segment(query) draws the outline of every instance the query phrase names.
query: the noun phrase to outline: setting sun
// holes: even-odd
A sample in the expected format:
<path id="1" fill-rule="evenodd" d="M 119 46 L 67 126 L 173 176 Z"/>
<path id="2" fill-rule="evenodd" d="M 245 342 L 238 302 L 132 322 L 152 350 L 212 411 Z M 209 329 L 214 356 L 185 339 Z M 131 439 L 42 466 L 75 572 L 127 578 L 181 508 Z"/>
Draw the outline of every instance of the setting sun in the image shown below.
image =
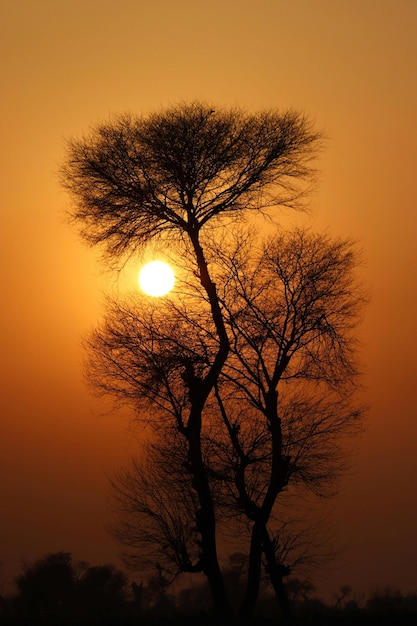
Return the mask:
<path id="1" fill-rule="evenodd" d="M 165 295 L 173 288 L 175 280 L 174 273 L 171 267 L 163 261 L 155 260 L 143 266 L 139 273 L 138 280 L 140 288 L 148 295 L 156 297 Z"/>

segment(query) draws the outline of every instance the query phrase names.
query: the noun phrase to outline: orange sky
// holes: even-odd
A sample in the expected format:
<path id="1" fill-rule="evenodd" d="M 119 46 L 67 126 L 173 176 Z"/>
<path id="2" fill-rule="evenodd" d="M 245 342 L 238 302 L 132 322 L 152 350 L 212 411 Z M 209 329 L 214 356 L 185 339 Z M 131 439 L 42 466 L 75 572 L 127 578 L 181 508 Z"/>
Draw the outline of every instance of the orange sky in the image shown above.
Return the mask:
<path id="1" fill-rule="evenodd" d="M 2 65 L 0 185 L 2 294 L 1 319 L 2 330 L 0 440 L 0 559 L 3 563 L 3 582 L 16 573 L 22 556 L 32 559 L 52 551 L 72 551 L 75 558 L 97 563 L 117 560 L 118 549 L 102 528 L 107 519 L 107 476 L 135 451 L 135 438 L 125 417 L 102 415 L 102 407 L 89 393 L 82 381 L 80 338 L 97 322 L 102 294 L 115 279 L 103 274 L 94 252 L 87 251 L 62 220 L 68 200 L 58 184 L 56 170 L 63 155 L 64 139 L 82 133 L 111 114 L 129 110 L 141 113 L 186 99 L 205 99 L 219 106 L 241 105 L 251 109 L 293 107 L 305 111 L 329 137 L 319 163 L 322 184 L 312 200 L 311 226 L 359 240 L 365 252 L 364 279 L 371 288 L 373 297 L 361 329 L 369 411 L 368 426 L 357 451 L 356 473 L 335 504 L 338 540 L 349 545 L 333 571 L 319 584 L 328 592 L 347 582 L 358 591 L 386 583 L 406 590 L 417 590 L 417 466 L 416 373 L 417 265 L 416 226 L 417 80 L 417 1 L 408 0 L 156 0 L 152 2 L 125 0 L 16 0 L 2 3 L 0 41 Z"/>

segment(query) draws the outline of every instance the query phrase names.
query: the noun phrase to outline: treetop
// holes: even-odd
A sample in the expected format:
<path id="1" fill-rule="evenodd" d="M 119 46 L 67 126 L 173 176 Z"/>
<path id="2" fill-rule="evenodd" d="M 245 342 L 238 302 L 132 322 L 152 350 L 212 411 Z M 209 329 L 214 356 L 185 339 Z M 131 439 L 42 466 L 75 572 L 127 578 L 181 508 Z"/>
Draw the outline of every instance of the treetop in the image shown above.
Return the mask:
<path id="1" fill-rule="evenodd" d="M 302 192 L 302 185 L 312 174 L 311 160 L 318 146 L 320 135 L 313 130 L 311 122 L 302 114 L 291 110 L 283 113 L 273 110 L 253 114 L 241 109 L 216 109 L 205 103 L 194 102 L 181 104 L 144 117 L 128 114 L 121 115 L 92 129 L 89 135 L 68 141 L 66 159 L 61 168 L 61 182 L 75 200 L 69 216 L 80 228 L 84 240 L 91 245 L 102 245 L 110 257 L 119 257 L 129 253 L 163 233 L 197 237 L 202 227 L 213 218 L 223 215 L 238 217 L 248 210 L 262 211 L 267 208 L 282 205 L 294 205 Z"/>

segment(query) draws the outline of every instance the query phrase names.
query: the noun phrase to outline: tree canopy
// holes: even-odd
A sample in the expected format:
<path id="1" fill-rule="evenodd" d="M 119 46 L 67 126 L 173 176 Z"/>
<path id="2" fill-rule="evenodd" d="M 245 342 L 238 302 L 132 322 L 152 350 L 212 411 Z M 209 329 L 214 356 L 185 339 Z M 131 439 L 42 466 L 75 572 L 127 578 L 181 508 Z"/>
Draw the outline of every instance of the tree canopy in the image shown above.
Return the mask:
<path id="1" fill-rule="evenodd" d="M 169 231 L 177 236 L 184 232 L 193 237 L 214 217 L 225 215 L 238 216 L 249 210 L 259 211 L 272 206 L 295 204 L 301 192 L 301 183 L 312 175 L 311 160 L 319 145 L 320 135 L 313 130 L 311 122 L 302 114 L 294 111 L 283 112 L 269 111 L 253 114 L 238 109 L 226 110 L 216 109 L 207 104 L 196 102 L 170 108 L 146 117 L 122 115 L 96 127 L 88 136 L 68 142 L 68 156 L 62 168 L 62 182 L 75 200 L 70 215 L 81 226 L 84 239 L 92 245 L 103 244 L 111 257 L 134 251 L 159 234 Z"/>

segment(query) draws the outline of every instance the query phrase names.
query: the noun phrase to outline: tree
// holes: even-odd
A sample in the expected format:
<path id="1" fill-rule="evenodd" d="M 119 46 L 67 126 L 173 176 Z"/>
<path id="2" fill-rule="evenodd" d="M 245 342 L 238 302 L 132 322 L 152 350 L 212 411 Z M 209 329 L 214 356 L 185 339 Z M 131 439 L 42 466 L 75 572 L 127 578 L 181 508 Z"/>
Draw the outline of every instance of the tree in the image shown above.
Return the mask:
<path id="1" fill-rule="evenodd" d="M 351 330 L 364 297 L 353 281 L 354 254 L 348 242 L 330 242 L 324 238 L 298 231 L 281 237 L 273 243 L 272 250 L 280 251 L 273 268 L 279 279 L 279 286 L 271 284 L 271 274 L 264 271 L 268 266 L 264 256 L 257 265 L 248 268 L 249 250 L 239 245 L 244 261 L 235 272 L 227 262 L 226 274 L 229 278 L 229 297 L 221 302 L 229 314 L 230 331 L 235 340 L 232 346 L 232 357 L 226 362 L 216 394 L 233 450 L 225 462 L 234 472 L 233 481 L 236 488 L 235 504 L 253 522 L 250 576 L 250 583 L 243 611 L 245 615 L 257 595 L 259 584 L 261 549 L 267 558 L 270 575 L 277 593 L 285 604 L 281 577 L 289 571 L 280 558 L 277 562 L 274 546 L 283 544 L 269 537 L 266 526 L 277 497 L 288 485 L 298 481 L 323 495 L 343 468 L 345 458 L 340 449 L 340 439 L 351 434 L 358 424 L 361 411 L 349 402 L 355 374 Z M 244 413 L 241 406 L 245 397 L 258 415 Z M 220 396 L 225 393 L 230 400 L 228 408 Z M 271 260 L 271 241 L 266 256 Z M 237 254 L 232 257 L 236 268 Z M 227 383 L 233 387 L 227 394 Z M 238 288 L 230 287 L 235 280 Z M 235 407 L 239 397 L 237 417 Z M 246 276 L 256 277 L 246 281 Z M 325 314 L 326 324 L 321 323 Z"/>
<path id="2" fill-rule="evenodd" d="M 354 330 L 365 297 L 356 280 L 356 253 L 352 244 L 298 230 L 270 239 L 262 248 L 249 236 L 226 240 L 209 251 L 210 266 L 221 291 L 222 310 L 230 339 L 230 352 L 204 410 L 205 428 L 202 434 L 203 458 L 218 519 L 235 520 L 251 527 L 248 582 L 241 615 L 251 615 L 259 590 L 262 554 L 280 605 L 288 608 L 283 578 L 290 572 L 292 564 L 306 561 L 307 530 L 289 524 L 288 505 L 280 506 L 280 524 L 275 520 L 277 499 L 290 489 L 300 495 L 306 488 L 321 497 L 333 493 L 335 482 L 345 468 L 347 459 L 344 441 L 359 429 L 362 410 L 352 399 L 357 377 Z M 151 308 L 142 299 L 110 302 L 104 324 L 91 335 L 88 346 L 90 380 L 99 391 L 134 403 L 139 411 L 145 412 L 152 401 L 152 422 L 160 432 L 145 462 L 137 463 L 116 482 L 124 519 L 117 535 L 142 563 L 150 548 L 155 563 L 174 564 L 178 571 L 199 571 L 201 556 L 195 525 L 199 512 L 192 494 L 192 472 L 187 478 L 187 458 L 181 440 L 187 408 L 187 373 L 191 367 L 203 376 L 217 350 L 219 341 L 202 304 L 198 284 L 189 283 L 180 286 L 179 293 Z"/>
<path id="3" fill-rule="evenodd" d="M 65 623 L 73 619 L 96 618 L 100 615 L 107 619 L 119 613 L 124 602 L 127 580 L 125 574 L 112 565 L 88 566 L 85 562 L 74 566 L 70 553 L 60 552 L 47 555 L 25 566 L 22 572 L 16 579 L 17 595 L 15 599 L 17 608 L 17 616 L 38 623 Z M 76 569 L 81 569 L 78 575 Z"/>
<path id="4" fill-rule="evenodd" d="M 230 354 L 216 386 L 216 395 L 233 450 L 234 460 L 228 464 L 234 470 L 235 502 L 253 522 L 248 591 L 243 609 L 245 615 L 257 597 L 261 572 L 261 554 L 265 554 L 272 584 L 283 606 L 287 604 L 281 578 L 289 571 L 276 557 L 276 552 L 267 527 L 278 496 L 293 483 L 301 483 L 323 496 L 347 464 L 341 441 L 358 430 L 363 409 L 351 400 L 356 387 L 358 374 L 354 331 L 366 297 L 356 278 L 357 254 L 351 242 L 314 235 L 304 230 L 296 230 L 269 240 L 256 258 L 250 252 L 255 247 L 242 244 L 241 237 L 224 256 L 228 293 L 222 303 L 231 342 Z M 246 401 L 255 411 L 255 416 L 240 418 L 242 404 Z"/>
<path id="5" fill-rule="evenodd" d="M 99 616 L 105 620 L 119 616 L 126 597 L 127 576 L 110 563 L 105 565 L 93 566 L 88 567 L 82 574 L 77 581 L 77 599 L 80 613 L 84 618 L 97 619 Z"/>
<path id="6" fill-rule="evenodd" d="M 199 504 L 197 528 L 201 538 L 201 567 L 208 579 L 217 611 L 229 616 L 230 610 L 218 562 L 214 505 L 201 446 L 202 413 L 228 356 L 230 347 L 217 289 L 212 279 L 204 250 L 204 235 L 219 218 L 237 219 L 250 210 L 258 212 L 281 204 L 294 205 L 301 194 L 300 183 L 311 175 L 310 161 L 318 144 L 319 136 L 305 117 L 295 112 L 278 113 L 273 111 L 252 115 L 238 110 L 222 111 L 197 102 L 189 105 L 185 104 L 145 118 L 122 116 L 109 123 L 98 126 L 88 137 L 68 143 L 68 155 L 62 170 L 62 182 L 75 199 L 71 217 L 81 228 L 82 235 L 89 244 L 105 247 L 107 261 L 116 261 L 157 239 L 192 251 L 192 270 L 197 274 L 207 301 L 217 340 L 217 351 L 203 374 L 195 371 L 191 361 L 183 363 L 183 374 L 186 380 L 189 404 L 182 433 L 187 443 L 187 466 Z"/>
<path id="7" fill-rule="evenodd" d="M 22 615 L 33 619 L 61 618 L 71 613 L 75 594 L 75 579 L 71 561 L 71 553 L 60 552 L 46 555 L 42 558 L 24 567 L 23 571 L 15 580 L 18 593 L 17 599 L 19 608 Z"/>

